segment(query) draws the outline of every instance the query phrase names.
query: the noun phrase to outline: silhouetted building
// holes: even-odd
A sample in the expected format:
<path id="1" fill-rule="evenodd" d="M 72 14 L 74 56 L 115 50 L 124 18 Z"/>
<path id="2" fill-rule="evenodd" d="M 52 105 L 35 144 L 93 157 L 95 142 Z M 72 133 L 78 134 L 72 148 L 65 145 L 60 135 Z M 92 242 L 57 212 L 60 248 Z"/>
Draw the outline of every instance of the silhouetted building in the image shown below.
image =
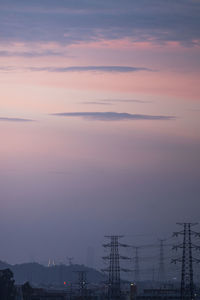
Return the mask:
<path id="1" fill-rule="evenodd" d="M 159 289 L 145 289 L 143 292 L 143 294 L 138 295 L 136 299 L 139 300 L 147 299 L 149 300 L 153 299 L 151 300 L 163 299 L 167 300 L 169 299 L 174 300 L 178 299 L 180 300 L 180 292 L 178 289 L 174 289 L 168 288 L 170 289 L 165 288 L 161 288 Z"/>
<path id="2" fill-rule="evenodd" d="M 69 299 L 67 296 L 66 292 L 62 291 L 47 290 L 39 288 L 32 288 L 29 284 L 28 282 L 21 286 L 17 286 L 17 292 L 16 299 L 14 300 L 65 300 Z"/>

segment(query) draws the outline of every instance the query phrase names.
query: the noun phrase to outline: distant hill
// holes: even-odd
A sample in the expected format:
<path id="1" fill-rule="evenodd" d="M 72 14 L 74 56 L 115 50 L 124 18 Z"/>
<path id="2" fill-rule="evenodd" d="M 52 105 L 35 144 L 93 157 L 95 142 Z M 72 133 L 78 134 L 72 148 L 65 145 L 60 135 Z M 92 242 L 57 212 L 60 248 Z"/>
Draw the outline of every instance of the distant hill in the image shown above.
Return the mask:
<path id="1" fill-rule="evenodd" d="M 22 284 L 27 281 L 34 285 L 44 286 L 45 285 L 51 285 L 51 284 L 55 285 L 62 286 L 64 282 L 74 284 L 78 282 L 78 274 L 75 272 L 82 271 L 87 271 L 87 281 L 94 284 L 100 282 L 105 281 L 105 275 L 95 269 L 89 268 L 83 265 L 79 265 L 75 264 L 67 266 L 66 265 L 62 265 L 47 267 L 37 263 L 27 263 L 14 265 L 10 265 L 6 263 L 0 261 L 0 269 L 4 269 L 8 268 L 12 270 L 14 274 L 14 278 L 17 284 Z"/>

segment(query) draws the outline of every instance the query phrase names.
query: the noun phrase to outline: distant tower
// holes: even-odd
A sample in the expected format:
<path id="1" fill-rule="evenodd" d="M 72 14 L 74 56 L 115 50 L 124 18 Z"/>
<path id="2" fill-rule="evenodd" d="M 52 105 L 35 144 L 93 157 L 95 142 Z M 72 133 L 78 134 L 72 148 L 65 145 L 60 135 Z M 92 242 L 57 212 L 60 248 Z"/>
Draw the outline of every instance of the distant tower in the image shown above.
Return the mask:
<path id="1" fill-rule="evenodd" d="M 134 273 L 135 277 L 134 275 L 135 282 L 141 281 L 140 280 L 140 273 L 139 258 L 139 247 L 135 247 L 135 268 Z"/>
<path id="2" fill-rule="evenodd" d="M 51 259 L 49 259 L 48 262 L 48 267 L 52 266 L 51 265 Z"/>
<path id="3" fill-rule="evenodd" d="M 88 285 L 87 279 L 87 275 L 86 277 L 87 272 L 85 271 L 78 271 L 76 272 L 78 275 L 78 283 L 79 289 L 80 299 L 87 299 L 87 283 Z"/>
<path id="4" fill-rule="evenodd" d="M 103 247 L 110 248 L 110 254 L 107 256 L 102 258 L 109 261 L 109 265 L 108 269 L 103 270 L 107 271 L 109 275 L 108 282 L 108 298 L 111 299 L 120 299 L 121 296 L 120 279 L 120 259 L 130 259 L 128 258 L 120 255 L 119 252 L 119 247 L 128 247 L 128 245 L 123 244 L 119 243 L 119 239 L 123 237 L 124 236 L 105 236 L 105 237 L 110 239 L 110 243 L 102 245 L 105 246 Z M 123 269 L 121 269 L 123 271 L 127 271 L 129 270 Z"/>
<path id="5" fill-rule="evenodd" d="M 70 266 L 74 263 L 73 262 L 74 258 L 72 257 L 67 257 L 69 267 Z"/>
<path id="6" fill-rule="evenodd" d="M 159 239 L 160 245 L 159 261 L 158 277 L 158 279 L 160 282 L 164 282 L 166 280 L 165 275 L 165 271 L 164 256 L 164 242 L 167 240 L 163 239 Z"/>
<path id="7" fill-rule="evenodd" d="M 48 267 L 55 266 L 56 266 L 54 258 L 51 263 L 51 259 L 50 258 L 48 262 Z"/>
<path id="8" fill-rule="evenodd" d="M 195 232 L 191 230 L 192 225 L 193 226 L 198 224 L 196 223 L 176 223 L 179 225 L 183 226 L 183 230 L 179 232 L 176 232 L 172 235 L 175 236 L 183 235 L 183 243 L 180 244 L 173 247 L 173 249 L 177 250 L 179 248 L 183 249 L 182 250 L 182 258 L 174 259 L 173 258 L 172 263 L 181 262 L 182 266 L 181 281 L 181 300 L 190 300 L 194 299 L 194 292 L 193 271 L 193 262 L 200 262 L 200 260 L 197 259 L 192 256 L 192 249 L 196 249 L 200 250 L 200 247 L 193 244 L 191 239 L 192 235 L 199 236 L 200 236 L 200 233 Z"/>

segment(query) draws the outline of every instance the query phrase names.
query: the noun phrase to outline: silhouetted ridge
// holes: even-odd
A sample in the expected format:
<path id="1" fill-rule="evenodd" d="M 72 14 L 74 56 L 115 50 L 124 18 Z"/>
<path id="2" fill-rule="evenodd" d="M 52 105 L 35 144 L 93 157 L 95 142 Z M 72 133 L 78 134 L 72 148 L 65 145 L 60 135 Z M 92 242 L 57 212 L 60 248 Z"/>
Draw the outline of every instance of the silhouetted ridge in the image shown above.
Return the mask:
<path id="1" fill-rule="evenodd" d="M 48 267 L 42 265 L 38 263 L 25 263 L 21 264 L 11 265 L 1 262 L 0 263 L 0 269 L 10 268 L 14 274 L 14 278 L 17 284 L 22 284 L 27 281 L 28 281 L 34 285 L 47 285 L 54 284 L 61 285 L 65 282 L 76 283 L 77 281 L 77 276 L 76 272 L 82 270 L 87 272 L 87 278 L 89 282 L 93 283 L 97 283 L 105 281 L 105 276 L 100 272 L 94 269 L 86 267 L 87 266 L 75 264 L 67 266 L 68 265 L 59 265 Z"/>

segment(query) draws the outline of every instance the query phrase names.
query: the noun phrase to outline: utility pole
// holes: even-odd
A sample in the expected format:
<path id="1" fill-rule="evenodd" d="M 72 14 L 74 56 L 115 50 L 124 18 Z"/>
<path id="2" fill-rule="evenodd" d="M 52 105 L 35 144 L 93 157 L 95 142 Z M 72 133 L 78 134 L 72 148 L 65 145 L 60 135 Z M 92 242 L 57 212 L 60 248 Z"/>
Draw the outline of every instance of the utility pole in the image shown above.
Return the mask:
<path id="1" fill-rule="evenodd" d="M 160 249 L 159 258 L 159 264 L 158 275 L 158 279 L 160 282 L 164 282 L 166 280 L 165 275 L 165 269 L 164 258 L 165 260 L 164 253 L 164 242 L 167 240 L 163 239 L 159 239 L 160 245 L 159 244 Z"/>
<path id="2" fill-rule="evenodd" d="M 174 232 L 173 236 L 177 236 L 182 235 L 183 237 L 183 242 L 180 244 L 173 247 L 173 249 L 178 250 L 179 248 L 182 249 L 182 257 L 180 258 L 174 259 L 173 258 L 172 263 L 180 262 L 182 264 L 181 279 L 181 287 L 180 291 L 181 295 L 181 300 L 190 300 L 194 299 L 194 292 L 193 271 L 193 262 L 198 262 L 199 264 L 200 260 L 193 257 L 192 253 L 192 249 L 199 250 L 200 250 L 200 247 L 192 243 L 192 236 L 200 236 L 200 233 L 191 230 L 191 226 L 192 227 L 198 224 L 199 223 L 176 223 L 184 228 L 182 230 L 178 232 Z"/>
<path id="3" fill-rule="evenodd" d="M 103 257 L 103 259 L 109 261 L 109 265 L 108 269 L 104 269 L 104 271 L 108 272 L 109 275 L 108 280 L 108 299 L 120 299 L 121 297 L 120 275 L 120 271 L 129 272 L 127 271 L 129 270 L 120 268 L 120 261 L 121 259 L 125 260 L 129 260 L 129 258 L 121 255 L 119 253 L 119 247 L 130 247 L 127 245 L 119 243 L 119 239 L 123 237 L 124 236 L 105 236 L 105 237 L 110 239 L 110 241 L 108 244 L 104 244 L 103 246 L 110 249 L 110 254 L 107 256 Z"/>

